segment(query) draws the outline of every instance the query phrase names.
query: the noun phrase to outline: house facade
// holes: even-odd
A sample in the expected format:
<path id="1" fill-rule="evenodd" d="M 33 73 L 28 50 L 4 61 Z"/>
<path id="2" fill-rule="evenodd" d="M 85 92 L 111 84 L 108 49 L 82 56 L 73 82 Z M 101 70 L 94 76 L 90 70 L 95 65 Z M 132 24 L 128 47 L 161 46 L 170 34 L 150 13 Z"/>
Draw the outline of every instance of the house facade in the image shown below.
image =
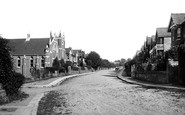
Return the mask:
<path id="1" fill-rule="evenodd" d="M 68 61 L 73 62 L 71 63 L 75 66 L 79 66 L 79 65 L 81 61 L 84 65 L 85 63 L 85 58 L 84 60 L 85 56 L 85 52 L 81 50 L 72 49 L 70 46 L 69 48 L 65 48 L 66 52 L 66 60 L 64 61 Z"/>
<path id="2" fill-rule="evenodd" d="M 170 21 L 168 27 L 168 32 L 171 32 L 171 36 L 172 38 L 171 43 L 172 41 L 172 46 L 176 46 L 182 44 L 184 44 L 185 38 L 185 13 L 174 13 L 176 14 L 171 14 Z"/>
<path id="3" fill-rule="evenodd" d="M 151 57 L 153 57 L 157 55 L 164 55 L 164 51 L 165 52 L 171 48 L 171 33 L 167 31 L 169 29 L 164 27 L 162 28 L 157 28 L 156 31 L 155 40 L 155 44 L 151 50 L 150 49 L 150 53 Z"/>
<path id="4" fill-rule="evenodd" d="M 73 56 L 72 58 L 73 52 L 71 47 L 67 48 L 65 48 L 66 53 L 65 51 L 66 55 L 65 53 L 66 56 L 65 61 L 68 61 L 73 62 Z"/>
<path id="5" fill-rule="evenodd" d="M 170 21 L 168 27 L 168 31 L 171 32 L 172 38 L 172 48 L 173 46 L 175 50 L 176 49 L 178 57 L 177 62 L 178 60 L 178 81 L 184 85 L 185 85 L 185 71 L 184 73 L 185 69 L 185 13 L 174 13 L 176 14 L 171 14 Z"/>
<path id="6" fill-rule="evenodd" d="M 64 59 L 65 57 L 65 39 L 64 35 L 61 35 L 61 32 L 58 36 L 56 35 L 52 35 L 52 33 L 50 33 L 50 37 L 46 38 L 31 38 L 29 34 L 28 34 L 27 38 L 13 39 L 8 39 L 9 41 L 9 45 L 11 49 L 11 52 L 10 52 L 12 56 L 14 64 L 14 68 L 16 72 L 18 72 L 22 74 L 26 77 L 31 77 L 31 70 L 34 68 L 38 69 L 42 69 L 45 67 L 51 67 L 54 59 L 57 57 L 59 58 L 57 59 Z"/>

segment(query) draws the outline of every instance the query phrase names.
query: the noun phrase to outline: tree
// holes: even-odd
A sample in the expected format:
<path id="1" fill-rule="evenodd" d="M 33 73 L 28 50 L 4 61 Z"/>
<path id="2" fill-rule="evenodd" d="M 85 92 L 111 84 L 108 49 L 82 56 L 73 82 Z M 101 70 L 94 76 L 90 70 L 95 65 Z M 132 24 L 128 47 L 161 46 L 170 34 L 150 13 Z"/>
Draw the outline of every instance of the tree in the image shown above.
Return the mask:
<path id="1" fill-rule="evenodd" d="M 89 66 L 90 66 L 96 70 L 98 69 L 99 66 L 100 68 L 101 63 L 101 59 L 99 54 L 93 51 L 91 51 L 87 56 L 85 60 L 86 64 Z"/>
<path id="2" fill-rule="evenodd" d="M 8 40 L 5 39 L 0 36 L 0 82 L 2 85 L 2 87 L 5 91 L 8 97 L 12 96 L 19 93 L 19 90 L 22 85 L 24 82 L 24 76 L 21 74 L 17 73 L 13 71 L 13 64 L 12 59 L 10 53 L 10 48 L 8 46 Z"/>
<path id="3" fill-rule="evenodd" d="M 61 59 L 60 61 L 60 65 L 61 67 L 65 67 L 65 63 L 64 59 Z"/>
<path id="4" fill-rule="evenodd" d="M 122 58 L 120 61 L 119 65 L 121 66 L 125 66 L 124 65 L 126 61 L 126 59 Z"/>
<path id="5" fill-rule="evenodd" d="M 52 66 L 57 69 L 59 69 L 60 65 L 60 63 L 57 57 L 53 60 L 53 62 Z"/>

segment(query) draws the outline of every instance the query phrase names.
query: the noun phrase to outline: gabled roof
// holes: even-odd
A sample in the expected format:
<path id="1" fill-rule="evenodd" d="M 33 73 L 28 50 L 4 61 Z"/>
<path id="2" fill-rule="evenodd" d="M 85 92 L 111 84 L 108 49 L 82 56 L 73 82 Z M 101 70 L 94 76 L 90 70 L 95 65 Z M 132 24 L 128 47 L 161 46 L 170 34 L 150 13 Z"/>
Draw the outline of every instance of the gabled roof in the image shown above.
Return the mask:
<path id="1" fill-rule="evenodd" d="M 27 39 L 8 39 L 9 41 L 9 45 L 11 49 L 11 54 L 14 55 L 45 55 L 45 53 L 46 45 L 49 44 L 49 39 L 51 38 L 32 38 L 28 41 L 25 40 Z"/>
<path id="2" fill-rule="evenodd" d="M 183 23 L 184 21 L 185 23 L 185 13 L 172 13 L 170 19 L 170 21 L 168 27 L 168 31 L 170 31 L 171 27 L 175 25 L 173 24 L 178 25 L 179 25 Z"/>
<path id="3" fill-rule="evenodd" d="M 173 21 L 173 23 L 178 24 L 182 24 L 185 20 L 185 13 L 173 13 L 172 12 L 171 17 Z"/>
<path id="4" fill-rule="evenodd" d="M 168 28 L 164 27 L 160 28 L 157 28 L 156 30 L 156 34 L 157 36 L 155 37 L 170 37 L 172 35 L 170 34 L 172 33 L 168 32 Z"/>
<path id="5" fill-rule="evenodd" d="M 65 48 L 67 54 L 68 53 L 72 50 L 72 49 L 70 46 L 69 48 Z"/>
<path id="6" fill-rule="evenodd" d="M 77 52 L 79 54 L 81 50 L 73 50 L 73 52 L 76 56 Z"/>

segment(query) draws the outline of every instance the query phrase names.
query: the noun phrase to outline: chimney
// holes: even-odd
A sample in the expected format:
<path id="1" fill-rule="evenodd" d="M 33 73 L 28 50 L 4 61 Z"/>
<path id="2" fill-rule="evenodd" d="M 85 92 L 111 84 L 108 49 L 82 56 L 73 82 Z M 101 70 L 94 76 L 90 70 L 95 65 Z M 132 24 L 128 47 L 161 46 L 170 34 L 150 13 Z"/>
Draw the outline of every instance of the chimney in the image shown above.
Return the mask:
<path id="1" fill-rule="evenodd" d="M 26 41 L 30 41 L 30 34 L 27 34 L 27 36 Z"/>

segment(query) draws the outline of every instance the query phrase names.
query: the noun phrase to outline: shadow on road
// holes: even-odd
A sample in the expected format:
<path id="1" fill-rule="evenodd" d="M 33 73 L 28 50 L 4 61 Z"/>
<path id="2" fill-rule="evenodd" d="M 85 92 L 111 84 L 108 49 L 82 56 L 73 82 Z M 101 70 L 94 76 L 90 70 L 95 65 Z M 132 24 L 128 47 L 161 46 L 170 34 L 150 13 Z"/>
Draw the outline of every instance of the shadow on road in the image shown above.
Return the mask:
<path id="1" fill-rule="evenodd" d="M 109 77 L 118 77 L 115 75 L 104 75 L 102 76 Z"/>

